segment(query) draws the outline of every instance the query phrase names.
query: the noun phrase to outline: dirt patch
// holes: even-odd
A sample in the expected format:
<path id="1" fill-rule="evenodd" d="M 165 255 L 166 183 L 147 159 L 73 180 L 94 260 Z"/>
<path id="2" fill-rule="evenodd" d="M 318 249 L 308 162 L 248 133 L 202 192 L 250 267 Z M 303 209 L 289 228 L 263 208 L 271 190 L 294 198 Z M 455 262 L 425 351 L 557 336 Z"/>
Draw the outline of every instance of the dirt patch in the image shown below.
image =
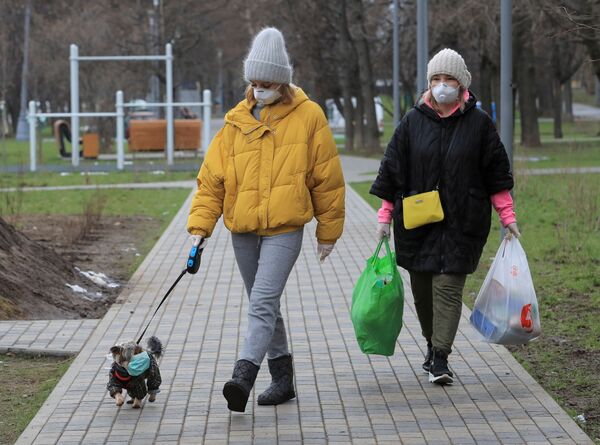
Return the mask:
<path id="1" fill-rule="evenodd" d="M 128 280 L 135 264 L 139 262 L 142 247 L 150 231 L 159 227 L 161 222 L 149 217 L 103 217 L 91 224 L 83 224 L 81 216 L 22 216 L 12 221 L 19 230 L 15 231 L 4 225 L 0 228 L 0 244 L 3 238 L 6 245 L 0 253 L 0 319 L 48 319 L 101 318 L 121 292 Z M 82 274 L 91 272 L 97 276 L 88 278 Z"/>
<path id="2" fill-rule="evenodd" d="M 508 348 L 527 369 L 534 379 L 544 387 L 573 417 L 583 415 L 585 420 L 577 420 L 579 425 L 596 443 L 600 443 L 600 388 L 597 384 L 597 371 L 600 367 L 600 351 L 594 350 L 587 350 L 563 337 L 550 336 L 544 336 L 526 346 L 509 346 Z"/>

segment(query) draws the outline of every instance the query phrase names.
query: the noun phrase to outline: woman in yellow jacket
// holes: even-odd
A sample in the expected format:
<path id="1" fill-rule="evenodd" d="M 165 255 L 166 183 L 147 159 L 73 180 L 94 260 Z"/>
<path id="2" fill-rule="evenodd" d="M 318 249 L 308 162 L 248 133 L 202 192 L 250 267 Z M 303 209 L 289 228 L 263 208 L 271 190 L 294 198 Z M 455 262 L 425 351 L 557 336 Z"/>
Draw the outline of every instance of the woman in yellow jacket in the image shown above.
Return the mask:
<path id="1" fill-rule="evenodd" d="M 237 262 L 249 296 L 248 327 L 242 352 L 235 365 L 232 377 L 222 389 L 230 410 L 243 412 L 261 364 L 266 354 L 273 383 L 257 398 L 260 405 L 274 405 L 295 398 L 292 358 L 288 349 L 285 326 L 280 311 L 280 299 L 288 277 L 301 249 L 304 225 L 315 217 L 317 221 L 318 256 L 321 262 L 330 254 L 343 229 L 345 184 L 333 136 L 321 108 L 309 99 L 301 89 L 291 84 L 292 71 L 281 32 L 274 28 L 265 28 L 255 38 L 244 65 L 244 77 L 249 83 L 244 100 L 226 114 L 225 123 L 212 142 L 197 177 L 198 189 L 192 203 L 187 228 L 196 244 L 210 236 L 218 219 L 223 215 L 225 225 L 232 233 L 232 242 Z"/>

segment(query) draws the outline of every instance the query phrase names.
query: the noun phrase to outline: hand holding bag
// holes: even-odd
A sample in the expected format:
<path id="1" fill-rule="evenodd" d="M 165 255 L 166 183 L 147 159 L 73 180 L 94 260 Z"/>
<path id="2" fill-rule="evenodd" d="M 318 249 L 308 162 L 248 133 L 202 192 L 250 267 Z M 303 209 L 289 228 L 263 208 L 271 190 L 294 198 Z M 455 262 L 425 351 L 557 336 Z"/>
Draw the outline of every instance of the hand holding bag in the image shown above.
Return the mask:
<path id="1" fill-rule="evenodd" d="M 384 237 L 379 243 L 373 256 L 367 260 L 366 267 L 359 278 L 353 290 L 351 317 L 359 347 L 363 353 L 389 356 L 394 353 L 396 341 L 402 327 L 402 322 L 404 301 L 403 284 L 396 263 L 395 255 L 390 249 L 387 237 Z M 379 253 L 383 243 L 385 244 L 386 256 L 380 258 Z"/>
<path id="2" fill-rule="evenodd" d="M 483 336 L 487 342 L 506 345 L 513 344 L 525 344 L 541 335 L 541 328 L 539 308 L 525 252 L 517 238 L 511 239 L 504 239 L 498 251 L 476 299 L 470 319 L 471 323 Z"/>

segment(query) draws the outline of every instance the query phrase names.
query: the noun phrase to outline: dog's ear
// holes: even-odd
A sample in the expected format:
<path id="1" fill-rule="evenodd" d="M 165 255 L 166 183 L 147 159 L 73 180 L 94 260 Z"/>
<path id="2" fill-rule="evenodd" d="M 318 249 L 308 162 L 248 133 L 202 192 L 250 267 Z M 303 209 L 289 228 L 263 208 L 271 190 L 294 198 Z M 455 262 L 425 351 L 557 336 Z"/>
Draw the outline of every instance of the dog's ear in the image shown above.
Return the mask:
<path id="1" fill-rule="evenodd" d="M 141 346 L 137 345 L 136 345 L 134 350 L 134 354 L 138 354 L 142 352 L 143 352 L 143 348 Z"/>
<path id="2" fill-rule="evenodd" d="M 110 348 L 110 353 L 117 355 L 122 353 L 122 347 L 118 346 L 114 346 Z"/>

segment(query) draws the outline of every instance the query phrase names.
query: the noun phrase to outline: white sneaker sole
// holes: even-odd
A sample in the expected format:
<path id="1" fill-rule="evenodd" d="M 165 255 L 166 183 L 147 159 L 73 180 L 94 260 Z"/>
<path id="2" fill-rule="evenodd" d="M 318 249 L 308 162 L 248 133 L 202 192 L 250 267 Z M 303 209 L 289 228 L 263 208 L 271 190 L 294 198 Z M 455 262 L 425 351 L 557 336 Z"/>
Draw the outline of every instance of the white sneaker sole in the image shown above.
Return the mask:
<path id="1" fill-rule="evenodd" d="M 446 384 L 450 385 L 453 384 L 453 377 L 447 374 L 443 374 L 439 376 L 435 377 L 430 371 L 429 376 L 429 382 L 432 383 L 442 384 Z"/>

